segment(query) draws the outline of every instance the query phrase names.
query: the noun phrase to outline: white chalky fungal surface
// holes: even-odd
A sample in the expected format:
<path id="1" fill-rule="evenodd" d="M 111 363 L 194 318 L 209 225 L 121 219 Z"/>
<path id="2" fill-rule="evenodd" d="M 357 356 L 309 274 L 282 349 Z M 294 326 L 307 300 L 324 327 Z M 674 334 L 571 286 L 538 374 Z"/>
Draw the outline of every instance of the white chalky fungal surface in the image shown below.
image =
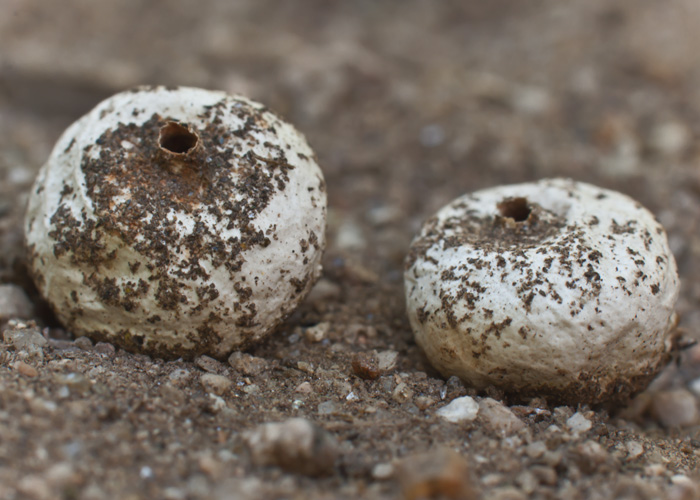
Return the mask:
<path id="1" fill-rule="evenodd" d="M 192 357 L 204 353 L 219 357 L 261 339 L 294 310 L 319 276 L 321 253 L 325 245 L 326 186 L 312 151 L 301 133 L 256 103 L 239 96 L 191 88 L 142 87 L 110 97 L 67 129 L 39 174 L 31 194 L 25 228 L 31 270 L 39 288 L 60 319 L 74 333 L 112 342 L 129 350 L 169 357 Z"/>
<path id="2" fill-rule="evenodd" d="M 468 384 L 480 389 L 492 385 L 518 397 L 547 396 L 560 401 L 591 403 L 625 398 L 646 385 L 667 361 L 672 346 L 671 331 L 679 285 L 677 270 L 664 230 L 651 213 L 626 195 L 566 179 L 553 179 L 532 183 L 498 187 L 468 194 L 453 201 L 428 220 L 412 244 L 405 273 L 408 313 L 416 339 L 434 366 L 446 376 L 457 375 Z"/>

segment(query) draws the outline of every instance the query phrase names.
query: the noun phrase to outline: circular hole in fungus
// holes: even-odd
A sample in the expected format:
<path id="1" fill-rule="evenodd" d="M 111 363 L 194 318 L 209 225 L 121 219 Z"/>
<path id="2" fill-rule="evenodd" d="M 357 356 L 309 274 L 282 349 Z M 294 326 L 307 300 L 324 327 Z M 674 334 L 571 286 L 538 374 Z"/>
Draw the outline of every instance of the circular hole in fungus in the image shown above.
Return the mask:
<path id="1" fill-rule="evenodd" d="M 512 218 L 515 222 L 522 222 L 527 220 L 531 212 L 527 199 L 522 197 L 517 197 L 513 198 L 508 198 L 499 203 L 497 207 L 502 217 Z"/>
<path id="2" fill-rule="evenodd" d="M 176 122 L 169 122 L 160 129 L 159 140 L 160 147 L 172 153 L 179 154 L 186 154 L 197 146 L 198 140 L 198 136 L 186 127 Z"/>

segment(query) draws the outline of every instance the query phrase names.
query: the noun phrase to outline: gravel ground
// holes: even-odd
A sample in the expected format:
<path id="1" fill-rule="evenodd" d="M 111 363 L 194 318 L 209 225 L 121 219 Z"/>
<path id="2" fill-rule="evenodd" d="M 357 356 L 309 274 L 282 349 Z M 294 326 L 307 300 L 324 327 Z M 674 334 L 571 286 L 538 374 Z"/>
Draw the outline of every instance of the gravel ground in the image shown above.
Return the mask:
<path id="1" fill-rule="evenodd" d="M 479 394 L 454 379 L 444 380 L 428 365 L 414 343 L 404 309 L 402 270 L 407 247 L 423 220 L 459 194 L 490 186 L 564 175 L 630 194 L 654 212 L 667 229 L 683 283 L 678 307 L 680 329 L 688 340 L 700 338 L 700 197 L 700 66 L 696 65 L 700 34 L 700 4 L 692 0 L 555 1 L 359 1 L 355 2 L 243 0 L 124 2 L 0 0 L 0 277 L 0 320 L 4 341 L 0 348 L 0 499 L 126 499 L 390 498 L 700 499 L 700 347 L 686 348 L 647 390 L 623 407 L 557 406 L 544 400 L 510 401 L 494 390 Z M 307 134 L 325 173 L 329 198 L 329 244 L 324 257 L 324 275 L 302 307 L 264 344 L 228 360 L 160 361 L 74 337 L 58 325 L 25 274 L 21 223 L 27 190 L 62 129 L 106 96 L 142 82 L 198 86 L 242 93 L 267 104 Z"/>

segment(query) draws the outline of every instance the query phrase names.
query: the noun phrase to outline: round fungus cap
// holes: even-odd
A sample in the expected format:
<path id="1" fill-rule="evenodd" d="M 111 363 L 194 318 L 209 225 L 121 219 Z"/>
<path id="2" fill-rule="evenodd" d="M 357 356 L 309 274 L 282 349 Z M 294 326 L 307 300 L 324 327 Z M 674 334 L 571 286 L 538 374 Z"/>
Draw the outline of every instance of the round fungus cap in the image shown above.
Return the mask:
<path id="1" fill-rule="evenodd" d="M 325 243 L 326 194 L 324 180 L 313 153 L 302 134 L 259 104 L 239 96 L 193 88 L 141 87 L 109 97 L 67 129 L 40 172 L 30 196 L 25 228 L 30 268 L 38 287 L 64 325 L 76 334 L 111 342 L 129 350 L 165 357 L 192 357 L 203 353 L 218 357 L 257 341 L 273 330 L 303 299 L 321 272 L 320 259 Z"/>
<path id="2" fill-rule="evenodd" d="M 521 399 L 540 396 L 567 403 L 595 403 L 625 399 L 645 386 L 669 359 L 675 304 L 680 289 L 677 270 L 664 230 L 651 213 L 626 195 L 567 179 L 551 179 L 538 182 L 497 187 L 469 194 L 454 200 L 426 222 L 419 235 L 414 239 L 406 264 L 405 279 L 408 315 L 417 341 L 433 365 L 445 376 L 456 375 L 469 385 L 481 390 L 491 385 Z"/>

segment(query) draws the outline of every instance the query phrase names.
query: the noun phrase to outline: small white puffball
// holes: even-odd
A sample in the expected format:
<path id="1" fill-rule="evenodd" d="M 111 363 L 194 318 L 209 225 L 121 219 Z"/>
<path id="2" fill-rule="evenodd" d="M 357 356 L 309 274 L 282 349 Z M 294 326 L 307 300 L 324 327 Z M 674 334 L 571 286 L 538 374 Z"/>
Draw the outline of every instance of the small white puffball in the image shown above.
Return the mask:
<path id="1" fill-rule="evenodd" d="M 664 230 L 649 211 L 623 194 L 566 179 L 552 179 L 539 182 L 491 188 L 455 199 L 427 222 L 413 242 L 406 264 L 405 279 L 408 312 L 416 340 L 432 363 L 445 376 L 456 375 L 469 385 L 481 389 L 492 385 L 520 398 L 543 396 L 569 403 L 592 403 L 623 399 L 644 388 L 670 357 L 675 304 L 680 289 L 677 269 Z"/>
<path id="2" fill-rule="evenodd" d="M 324 180 L 313 153 L 302 134 L 260 105 L 243 97 L 193 88 L 141 87 L 109 97 L 67 129 L 40 172 L 31 193 L 25 227 L 30 269 L 40 290 L 64 325 L 76 334 L 111 342 L 129 350 L 165 357 L 192 357 L 205 353 L 219 358 L 261 339 L 294 310 L 319 276 L 321 255 L 325 244 L 326 197 Z"/>

